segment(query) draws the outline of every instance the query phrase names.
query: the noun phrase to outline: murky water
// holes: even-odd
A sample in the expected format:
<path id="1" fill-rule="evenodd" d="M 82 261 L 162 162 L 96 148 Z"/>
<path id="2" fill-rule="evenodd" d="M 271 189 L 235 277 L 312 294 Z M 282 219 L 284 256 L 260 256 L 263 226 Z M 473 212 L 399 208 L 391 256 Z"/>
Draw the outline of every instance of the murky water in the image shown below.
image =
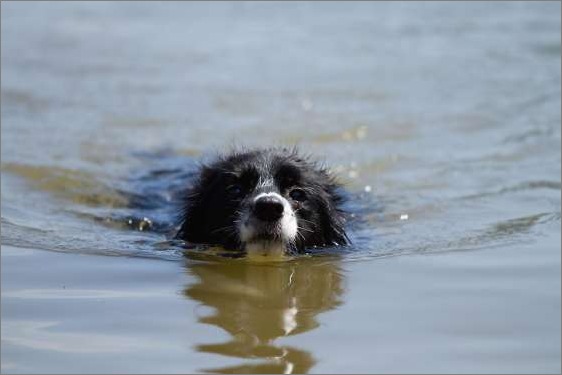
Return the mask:
<path id="1" fill-rule="evenodd" d="M 287 372 L 560 372 L 561 52 L 560 2 L 255 3 L 2 3 L 1 55 L 2 372 Z M 349 231 L 354 245 L 343 251 L 304 256 L 282 264 L 256 265 L 241 260 L 206 257 L 193 252 L 183 257 L 181 248 L 169 241 L 178 193 L 188 183 L 199 161 L 236 145 L 294 145 L 326 162 L 339 174 L 349 193 L 348 209 L 357 216 Z"/>

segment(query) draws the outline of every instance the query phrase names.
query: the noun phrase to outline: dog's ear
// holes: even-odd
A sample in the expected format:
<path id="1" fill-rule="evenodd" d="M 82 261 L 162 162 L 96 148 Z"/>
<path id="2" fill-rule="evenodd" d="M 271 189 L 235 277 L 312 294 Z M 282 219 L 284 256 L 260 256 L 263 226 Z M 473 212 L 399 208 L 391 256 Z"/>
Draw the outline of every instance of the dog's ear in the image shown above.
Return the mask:
<path id="1" fill-rule="evenodd" d="M 320 216 L 322 223 L 324 244 L 328 246 L 341 246 L 350 244 L 350 240 L 345 231 L 346 217 L 347 216 L 342 206 L 346 200 L 346 195 L 341 185 L 332 171 L 325 167 L 316 165 L 317 179 L 320 183 L 320 190 L 324 193 L 321 194 L 324 204 L 320 206 L 323 208 Z"/>
<path id="2" fill-rule="evenodd" d="M 219 175 L 217 169 L 206 166 L 202 166 L 199 173 L 199 177 L 186 192 L 184 198 L 180 215 L 181 227 L 177 234 L 177 237 L 186 241 L 194 243 L 203 243 L 207 242 L 209 227 L 207 221 L 207 210 L 211 199 L 218 183 Z"/>
<path id="3" fill-rule="evenodd" d="M 325 212 L 323 213 L 322 218 L 325 230 L 324 236 L 326 245 L 330 246 L 335 245 L 337 246 L 348 245 L 350 241 L 345 231 L 345 225 L 346 217 L 345 213 L 341 207 L 346 198 L 342 195 L 340 186 L 331 182 L 326 185 L 324 189 L 327 193 L 329 197 L 327 201 Z"/>

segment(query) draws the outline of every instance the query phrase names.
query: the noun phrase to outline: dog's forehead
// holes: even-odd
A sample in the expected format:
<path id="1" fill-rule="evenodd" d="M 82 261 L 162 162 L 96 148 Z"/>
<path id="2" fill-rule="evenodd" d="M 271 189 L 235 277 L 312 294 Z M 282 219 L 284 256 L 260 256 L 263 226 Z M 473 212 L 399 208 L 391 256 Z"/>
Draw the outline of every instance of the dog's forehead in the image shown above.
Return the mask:
<path id="1" fill-rule="evenodd" d="M 263 154 L 252 154 L 245 157 L 234 160 L 230 163 L 229 171 L 239 176 L 246 174 L 252 174 L 262 180 L 270 179 L 274 179 L 280 171 L 286 170 L 288 168 L 292 167 L 292 163 L 287 158 L 280 155 L 270 154 L 265 153 Z"/>

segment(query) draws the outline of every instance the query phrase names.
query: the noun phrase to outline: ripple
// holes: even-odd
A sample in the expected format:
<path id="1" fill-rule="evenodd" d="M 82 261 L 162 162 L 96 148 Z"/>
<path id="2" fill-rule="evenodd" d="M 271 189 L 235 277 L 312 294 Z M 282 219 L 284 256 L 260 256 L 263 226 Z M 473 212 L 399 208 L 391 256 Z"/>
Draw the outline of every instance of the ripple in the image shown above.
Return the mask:
<path id="1" fill-rule="evenodd" d="M 2 163 L 2 171 L 24 178 L 33 188 L 53 194 L 58 197 L 69 200 L 77 204 L 92 206 L 99 206 L 122 207 L 126 205 L 127 201 L 118 190 L 112 188 L 92 174 L 82 171 L 59 167 L 40 166 L 36 166 L 14 163 Z"/>
<path id="2" fill-rule="evenodd" d="M 2 216 L 2 243 L 17 247 L 29 247 L 53 251 L 150 258 L 178 261 L 186 257 L 194 261 L 219 261 L 243 258 L 243 254 L 216 248 L 203 251 L 200 247 L 188 246 L 181 241 L 172 240 L 176 230 L 176 217 L 184 190 L 194 178 L 195 164 L 193 158 L 166 152 L 154 152 L 135 155 L 147 168 L 124 177 L 103 180 L 88 173 L 70 169 L 33 166 L 10 163 L 2 164 L 2 170 L 24 178 L 32 188 L 74 203 L 62 209 L 52 200 L 53 212 L 36 212 L 33 220 L 11 220 Z M 538 225 L 560 219 L 560 213 L 546 212 L 497 222 L 491 226 L 469 232 L 467 227 L 457 231 L 446 229 L 429 214 L 426 206 L 415 205 L 404 207 L 407 203 L 401 198 L 378 197 L 363 189 L 359 192 L 345 192 L 348 198 L 345 208 L 350 214 L 349 229 L 352 245 L 344 247 L 309 249 L 308 253 L 286 259 L 290 261 L 308 257 L 337 257 L 344 261 L 352 261 L 404 255 L 479 249 L 521 240 L 533 241 L 532 232 Z M 494 190 L 460 197 L 456 200 L 475 200 L 495 196 L 542 189 L 561 191 L 562 183 L 552 180 L 532 180 Z M 453 213 L 452 202 L 446 200 L 439 203 L 434 209 Z M 407 213 L 409 220 L 399 220 Z M 446 204 L 449 209 L 439 208 Z"/>
<path id="3" fill-rule="evenodd" d="M 492 191 L 483 192 L 475 194 L 468 195 L 458 198 L 462 200 L 468 200 L 484 198 L 489 197 L 511 193 L 524 191 L 528 191 L 540 189 L 545 189 L 556 190 L 560 191 L 562 188 L 562 183 L 558 181 L 538 180 L 536 181 L 528 181 L 520 183 L 515 185 L 502 188 L 498 190 Z"/>

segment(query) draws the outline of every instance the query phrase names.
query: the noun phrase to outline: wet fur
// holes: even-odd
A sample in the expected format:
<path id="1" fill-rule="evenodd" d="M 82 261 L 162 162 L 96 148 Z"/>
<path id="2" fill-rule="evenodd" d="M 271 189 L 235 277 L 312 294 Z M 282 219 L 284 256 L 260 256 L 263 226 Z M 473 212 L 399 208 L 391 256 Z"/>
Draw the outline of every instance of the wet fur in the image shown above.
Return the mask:
<path id="1" fill-rule="evenodd" d="M 246 196 L 259 189 L 259 181 L 271 177 L 278 192 L 290 202 L 297 218 L 298 231 L 294 241 L 287 245 L 287 251 L 303 252 L 306 248 L 317 247 L 339 246 L 348 244 L 349 240 L 344 230 L 345 216 L 341 208 L 344 199 L 341 193 L 340 186 L 326 169 L 298 154 L 297 150 L 277 149 L 258 149 L 247 151 L 240 151 L 221 156 L 209 164 L 201 166 L 196 180 L 185 194 L 181 215 L 181 226 L 177 236 L 190 243 L 222 246 L 227 249 L 245 249 L 236 226 L 247 203 L 243 197 L 232 197 L 228 189 L 235 184 L 243 187 Z M 297 188 L 304 191 L 306 198 L 303 202 L 293 201 L 290 196 L 291 191 Z"/>

